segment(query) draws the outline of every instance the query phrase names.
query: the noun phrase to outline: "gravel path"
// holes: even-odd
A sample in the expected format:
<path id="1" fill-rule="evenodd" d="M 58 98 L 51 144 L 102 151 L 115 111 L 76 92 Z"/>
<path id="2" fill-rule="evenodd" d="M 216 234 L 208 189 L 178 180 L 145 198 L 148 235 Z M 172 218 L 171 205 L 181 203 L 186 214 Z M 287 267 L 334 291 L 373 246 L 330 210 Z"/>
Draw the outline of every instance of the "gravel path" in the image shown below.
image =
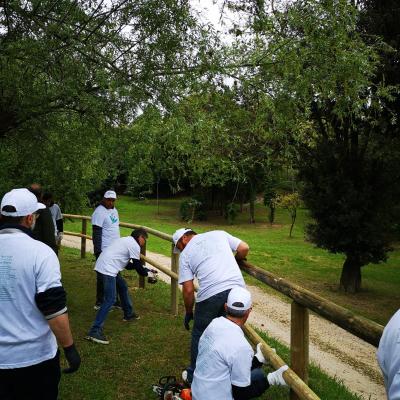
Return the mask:
<path id="1" fill-rule="evenodd" d="M 310 313 L 310 345 L 309 352 L 311 361 L 318 365 L 323 370 L 331 376 L 338 378 L 352 391 L 366 400 L 382 400 L 386 398 L 383 380 L 376 359 L 376 348 L 315 314 Z M 283 301 L 279 298 L 264 292 L 260 288 L 253 286 L 248 286 L 253 298 L 253 310 L 248 321 L 254 326 L 264 331 L 282 343 L 290 347 L 290 304 Z M 169 257 L 147 251 L 147 256 L 165 266 L 171 265 Z M 80 238 L 71 236 L 64 236 L 63 245 L 69 247 L 80 248 Z M 170 279 L 166 274 L 159 272 L 159 278 L 169 283 Z M 87 251 L 93 252 L 92 242 L 87 240 Z"/>

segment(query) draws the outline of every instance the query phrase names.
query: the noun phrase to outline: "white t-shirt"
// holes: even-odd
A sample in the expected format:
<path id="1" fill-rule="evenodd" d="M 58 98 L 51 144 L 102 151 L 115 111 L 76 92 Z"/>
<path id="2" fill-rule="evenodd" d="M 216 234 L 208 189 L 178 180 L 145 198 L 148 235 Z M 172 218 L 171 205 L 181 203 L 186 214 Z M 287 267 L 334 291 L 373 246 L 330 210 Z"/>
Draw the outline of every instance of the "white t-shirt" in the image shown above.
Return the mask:
<path id="1" fill-rule="evenodd" d="M 47 321 L 35 304 L 35 295 L 51 288 L 61 286 L 61 280 L 60 265 L 57 257 L 53 250 L 42 242 L 33 239 L 18 229 L 2 229 L 0 233 L 0 369 L 9 369 L 25 367 L 37 364 L 55 357 L 57 350 L 56 338 L 50 329 Z"/>
<path id="2" fill-rule="evenodd" d="M 91 223 L 102 228 L 102 251 L 112 243 L 116 239 L 120 238 L 119 223 L 119 217 L 118 212 L 116 208 L 108 209 L 103 206 L 104 205 L 99 205 L 92 214 Z"/>
<path id="3" fill-rule="evenodd" d="M 56 204 L 55 203 L 50 207 L 49 207 L 52 217 L 55 228 L 55 235 L 56 237 L 58 233 L 56 221 L 61 219 L 63 218 L 62 215 L 60 207 Z"/>
<path id="4" fill-rule="evenodd" d="M 388 400 L 396 400 L 400 399 L 400 310 L 398 310 L 392 317 L 386 326 L 381 337 L 377 355 L 379 364 L 383 373 L 384 377 Z"/>
<path id="5" fill-rule="evenodd" d="M 196 300 L 198 302 L 205 300 L 216 294 L 234 287 L 239 286 L 245 287 L 243 277 L 232 252 L 236 250 L 239 245 L 241 240 L 231 235 L 224 231 L 212 231 L 201 234 L 195 235 L 189 242 L 181 253 L 179 261 L 179 283 L 181 284 L 196 277 L 199 283 L 199 289 Z"/>
<path id="6" fill-rule="evenodd" d="M 123 237 L 116 240 L 101 253 L 95 265 L 95 270 L 105 275 L 114 276 L 114 277 L 125 268 L 130 258 L 136 259 L 140 260 L 140 246 L 133 237 L 129 236 L 127 237 Z"/>
<path id="7" fill-rule="evenodd" d="M 232 400 L 232 385 L 243 387 L 249 386 L 251 382 L 251 366 L 254 353 L 250 345 L 247 341 L 242 330 L 238 325 L 224 317 L 220 317 L 214 319 L 205 330 L 200 339 L 199 344 L 199 350 L 191 388 L 192 392 L 193 400 L 204 400 L 209 399 L 228 400 Z"/>

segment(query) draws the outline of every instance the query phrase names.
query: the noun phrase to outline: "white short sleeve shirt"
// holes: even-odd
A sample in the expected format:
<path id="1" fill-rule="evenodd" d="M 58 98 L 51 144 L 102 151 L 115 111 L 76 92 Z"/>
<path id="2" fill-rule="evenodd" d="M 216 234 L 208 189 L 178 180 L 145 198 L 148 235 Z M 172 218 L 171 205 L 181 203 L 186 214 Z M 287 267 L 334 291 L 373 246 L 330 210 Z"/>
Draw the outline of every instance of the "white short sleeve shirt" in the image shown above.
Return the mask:
<path id="1" fill-rule="evenodd" d="M 110 209 L 105 208 L 103 205 L 99 205 L 92 214 L 91 223 L 102 228 L 102 251 L 112 243 L 116 239 L 120 238 L 119 221 L 119 217 L 118 212 L 116 208 Z"/>
<path id="2" fill-rule="evenodd" d="M 384 329 L 383 334 L 380 340 L 377 356 L 380 367 L 384 376 L 386 392 L 389 400 L 400 400 L 400 310 L 398 310 L 392 317 Z"/>
<path id="3" fill-rule="evenodd" d="M 231 321 L 224 317 L 220 317 L 214 319 L 206 329 L 202 335 L 199 342 L 199 351 L 196 363 L 192 385 L 191 385 L 193 400 L 211 399 L 226 400 L 232 400 L 232 385 L 243 387 L 249 386 L 251 382 L 251 366 L 254 353 L 250 345 L 247 341 L 241 328 Z"/>
<path id="4" fill-rule="evenodd" d="M 2 229 L 0 233 L 0 369 L 8 369 L 19 368 L 34 365 L 50 359 L 56 355 L 57 347 L 56 339 L 49 327 L 48 323 L 36 305 L 35 295 L 51 288 L 61 286 L 61 277 L 59 261 L 53 250 L 43 243 L 33 239 L 18 229 Z"/>
<path id="5" fill-rule="evenodd" d="M 123 237 L 116 240 L 101 253 L 95 265 L 95 270 L 105 275 L 113 276 L 115 277 L 118 273 L 124 269 L 131 258 L 140 260 L 140 246 L 133 237 L 129 236 L 127 237 Z"/>
<path id="6" fill-rule="evenodd" d="M 189 242 L 181 253 L 179 261 L 179 283 L 181 284 L 196 277 L 199 283 L 199 290 L 197 294 L 196 303 L 205 300 L 216 294 L 234 287 L 239 286 L 246 287 L 240 270 L 232 252 L 237 250 L 241 240 L 231 235 L 224 231 L 212 231 L 201 234 L 195 235 Z"/>

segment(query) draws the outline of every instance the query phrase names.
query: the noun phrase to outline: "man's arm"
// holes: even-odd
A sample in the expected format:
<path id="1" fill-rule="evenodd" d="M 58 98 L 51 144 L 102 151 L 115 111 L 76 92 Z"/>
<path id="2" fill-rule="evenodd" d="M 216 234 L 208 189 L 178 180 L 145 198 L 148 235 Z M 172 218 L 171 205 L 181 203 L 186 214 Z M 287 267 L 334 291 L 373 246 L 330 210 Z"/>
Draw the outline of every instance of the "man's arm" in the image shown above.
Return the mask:
<path id="1" fill-rule="evenodd" d="M 194 301 L 195 301 L 194 292 L 194 285 L 193 280 L 191 280 L 183 282 L 182 287 L 183 298 L 185 306 L 186 313 L 188 314 L 193 313 Z"/>
<path id="2" fill-rule="evenodd" d="M 184 326 L 186 330 L 190 330 L 190 321 L 193 320 L 193 310 L 195 298 L 194 295 L 194 285 L 193 280 L 191 280 L 183 282 L 182 286 L 182 290 L 185 307 L 186 313 L 185 312 L 184 322 Z"/>
<path id="3" fill-rule="evenodd" d="M 61 219 L 56 220 L 56 224 L 57 230 L 60 234 L 61 233 L 63 232 L 63 218 L 59 218 Z"/>
<path id="4" fill-rule="evenodd" d="M 52 319 L 48 320 L 48 324 L 56 337 L 58 342 L 63 348 L 71 346 L 73 342 L 72 334 L 70 328 L 68 315 L 69 314 L 65 313 Z"/>
<path id="5" fill-rule="evenodd" d="M 245 242 L 241 241 L 238 246 L 236 250 L 236 254 L 235 257 L 237 261 L 239 261 L 244 259 L 247 257 L 249 250 L 249 245 Z"/>
<path id="6" fill-rule="evenodd" d="M 102 246 L 102 227 L 96 225 L 92 225 L 92 229 L 93 235 L 92 239 L 94 248 L 94 253 L 97 259 L 101 252 Z"/>
<path id="7" fill-rule="evenodd" d="M 64 350 L 65 356 L 69 364 L 69 368 L 63 371 L 68 373 L 76 371 L 79 367 L 81 362 L 79 354 L 76 349 L 72 338 L 67 311 L 66 300 L 66 293 L 62 286 L 50 288 L 43 292 L 37 293 L 35 296 L 35 301 L 38 308 L 46 319 L 57 340 Z"/>
<path id="8" fill-rule="evenodd" d="M 70 328 L 68 315 L 69 314 L 65 313 L 58 316 L 48 320 L 50 328 L 56 337 L 58 342 L 63 348 L 66 359 L 69 365 L 69 368 L 63 370 L 64 373 L 70 373 L 74 372 L 78 370 L 81 363 L 81 359 L 79 354 L 74 344 Z"/>

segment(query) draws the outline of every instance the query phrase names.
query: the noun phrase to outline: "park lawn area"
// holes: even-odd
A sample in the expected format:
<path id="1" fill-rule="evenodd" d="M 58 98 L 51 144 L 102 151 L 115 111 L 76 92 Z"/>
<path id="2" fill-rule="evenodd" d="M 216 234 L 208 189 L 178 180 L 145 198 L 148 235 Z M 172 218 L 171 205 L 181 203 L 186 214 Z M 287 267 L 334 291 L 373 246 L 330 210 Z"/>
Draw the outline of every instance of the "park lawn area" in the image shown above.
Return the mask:
<path id="1" fill-rule="evenodd" d="M 304 228 L 309 218 L 306 209 L 299 209 L 292 237 L 289 239 L 290 219 L 289 214 L 284 210 L 278 209 L 274 226 L 268 223 L 267 209 L 261 204 L 256 204 L 256 224 L 248 224 L 248 209 L 240 214 L 233 225 L 229 225 L 225 219 L 219 215 L 209 216 L 208 221 L 195 221 L 189 225 L 199 233 L 215 229 L 225 230 L 247 242 L 251 248 L 248 259 L 251 263 L 312 291 L 332 301 L 381 324 L 385 324 L 394 312 L 398 309 L 400 302 L 400 249 L 397 245 L 386 263 L 365 266 L 362 270 L 362 291 L 356 294 L 346 294 L 338 290 L 338 287 L 344 256 L 339 254 L 332 254 L 316 247 L 304 239 Z M 139 200 L 126 196 L 121 196 L 116 203 L 120 216 L 120 220 L 149 227 L 171 234 L 179 227 L 187 226 L 188 224 L 180 220 L 178 213 L 180 204 L 183 198 L 161 199 L 157 208 L 156 200 Z M 169 255 L 171 247 L 169 243 L 151 235 L 148 244 L 148 250 Z M 80 231 L 81 222 L 66 221 L 65 230 Z M 246 281 L 250 284 L 256 284 L 261 287 L 266 287 L 250 276 L 246 276 Z M 130 230 L 122 227 L 121 235 L 128 235 Z M 93 209 L 87 209 L 83 214 L 91 215 Z M 266 290 L 276 292 L 267 287 Z M 89 235 L 91 231 L 89 223 Z"/>
<path id="2" fill-rule="evenodd" d="M 138 289 L 137 274 L 124 270 L 124 275 L 129 285 L 136 312 L 142 316 L 140 320 L 130 324 L 122 322 L 122 312 L 118 310 L 111 311 L 106 321 L 104 331 L 110 341 L 109 346 L 88 342 L 84 338 L 95 316 L 93 308 L 95 293 L 95 275 L 93 271 L 93 257 L 89 256 L 85 259 L 81 260 L 79 250 L 66 248 L 62 248 L 60 258 L 64 286 L 67 292 L 69 315 L 75 342 L 81 355 L 82 361 L 80 370 L 74 374 L 62 375 L 60 387 L 60 400 L 105 400 L 126 399 L 145 400 L 158 399 L 151 389 L 161 376 L 172 375 L 179 377 L 189 359 L 190 334 L 183 328 L 182 319 L 183 312 L 182 299 L 180 306 L 180 315 L 176 317 L 170 314 L 170 286 L 160 281 L 155 285 L 146 285 L 146 289 Z M 342 385 L 313 366 L 310 369 L 310 386 L 322 399 L 359 400 Z M 275 387 L 267 391 L 260 399 L 267 400 L 286 400 L 290 397 L 288 388 Z M 260 333 L 270 345 L 276 348 L 278 354 L 288 362 L 290 350 Z M 62 355 L 62 364 L 66 365 Z"/>

